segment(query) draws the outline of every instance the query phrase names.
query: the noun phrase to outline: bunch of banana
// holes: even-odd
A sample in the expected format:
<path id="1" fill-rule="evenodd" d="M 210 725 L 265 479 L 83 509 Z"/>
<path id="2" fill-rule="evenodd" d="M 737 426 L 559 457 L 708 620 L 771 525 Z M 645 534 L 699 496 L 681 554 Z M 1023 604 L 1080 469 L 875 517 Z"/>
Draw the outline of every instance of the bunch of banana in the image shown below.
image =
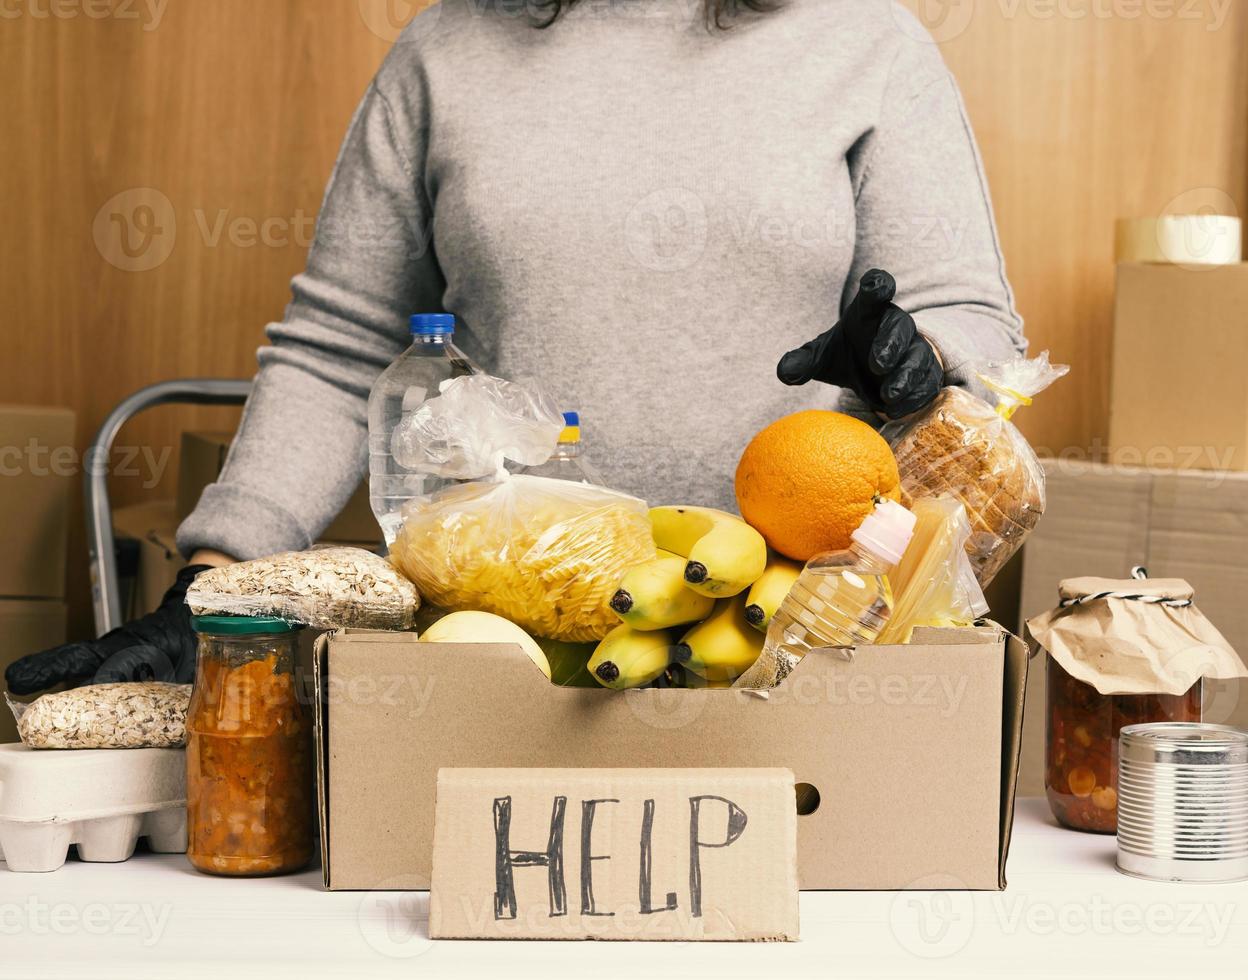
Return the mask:
<path id="1" fill-rule="evenodd" d="M 688 588 L 684 579 L 686 560 L 671 552 L 660 550 L 656 558 L 630 569 L 624 576 L 610 603 L 611 607 L 624 623 L 638 630 L 657 630 L 701 621 L 710 614 L 715 601 Z"/>
<path id="2" fill-rule="evenodd" d="M 768 624 L 801 571 L 801 566 L 769 553 L 761 535 L 741 519 L 727 512 L 699 507 L 655 507 L 650 514 L 658 556 L 627 571 L 609 605 L 624 623 L 603 639 L 589 660 L 588 671 L 598 683 L 617 690 L 654 684 L 678 687 L 727 687 L 760 656 Z"/>
<path id="3" fill-rule="evenodd" d="M 599 684 L 610 689 L 621 690 L 645 686 L 656 680 L 673 664 L 688 660 L 689 650 L 679 641 L 679 632 L 674 630 L 638 630 L 626 624 L 621 624 L 610 632 L 598 645 L 588 663 L 589 672 Z"/>
<path id="4" fill-rule="evenodd" d="M 767 563 L 767 547 L 762 535 L 738 517 L 723 511 L 699 507 L 656 507 L 649 512 L 656 545 L 661 549 L 685 558 L 684 579 L 689 588 L 702 595 L 717 599 L 735 596 L 747 589 L 763 574 Z"/>

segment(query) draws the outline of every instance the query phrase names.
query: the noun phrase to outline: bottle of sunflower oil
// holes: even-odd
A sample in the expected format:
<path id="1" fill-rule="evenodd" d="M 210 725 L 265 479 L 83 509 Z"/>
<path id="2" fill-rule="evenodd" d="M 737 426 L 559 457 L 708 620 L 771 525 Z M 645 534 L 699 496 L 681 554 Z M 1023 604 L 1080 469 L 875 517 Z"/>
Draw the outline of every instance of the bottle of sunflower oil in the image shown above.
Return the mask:
<path id="1" fill-rule="evenodd" d="M 824 553 L 811 559 L 772 619 L 766 638 L 762 660 L 791 666 L 812 649 L 874 644 L 893 608 L 893 597 L 887 575 L 900 561 L 914 532 L 916 516 L 899 504 L 888 500 L 881 502 L 852 535 L 852 545 L 846 550 Z"/>

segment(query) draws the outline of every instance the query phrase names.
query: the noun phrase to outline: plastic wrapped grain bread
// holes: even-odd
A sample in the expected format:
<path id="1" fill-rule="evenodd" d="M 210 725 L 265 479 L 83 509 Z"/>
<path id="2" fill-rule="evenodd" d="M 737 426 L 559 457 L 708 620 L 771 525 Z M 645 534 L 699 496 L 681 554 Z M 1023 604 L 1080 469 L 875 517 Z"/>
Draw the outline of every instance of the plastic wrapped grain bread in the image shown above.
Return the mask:
<path id="1" fill-rule="evenodd" d="M 1044 474 L 1034 450 L 1010 420 L 1018 407 L 1030 404 L 1034 396 L 1070 371 L 1065 365 L 1051 365 L 1046 351 L 1033 360 L 1022 359 L 984 369 L 979 376 L 998 400 L 994 407 L 961 388 L 945 388 L 931 407 L 918 417 L 885 430 L 898 461 L 904 505 L 945 494 L 963 503 L 973 531 L 965 547 L 981 586 L 987 586 L 1019 548 L 1045 510 Z"/>

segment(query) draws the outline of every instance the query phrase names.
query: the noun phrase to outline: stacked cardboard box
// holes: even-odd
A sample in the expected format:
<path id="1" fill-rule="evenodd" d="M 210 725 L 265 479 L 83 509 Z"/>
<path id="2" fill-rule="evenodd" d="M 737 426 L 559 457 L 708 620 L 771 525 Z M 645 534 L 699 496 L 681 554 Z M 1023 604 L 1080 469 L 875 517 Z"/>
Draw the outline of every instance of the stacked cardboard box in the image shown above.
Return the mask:
<path id="1" fill-rule="evenodd" d="M 1248 391 L 1243 382 L 1244 363 L 1248 362 L 1248 330 L 1244 329 L 1248 308 L 1248 263 L 1216 267 L 1185 267 L 1155 264 L 1125 264 L 1118 266 L 1111 385 L 1110 426 L 1110 460 L 1118 464 L 1180 469 L 1248 471 Z"/>
<path id="2" fill-rule="evenodd" d="M 0 405 L 0 514 L 5 515 L 0 524 L 0 671 L 20 657 L 64 641 L 66 625 L 65 581 L 69 504 L 80 470 L 74 444 L 75 415 L 67 409 Z M 17 736 L 11 713 L 0 708 L 0 743 L 16 741 Z"/>
<path id="3" fill-rule="evenodd" d="M 1134 566 L 1145 566 L 1152 578 L 1184 578 L 1194 587 L 1197 605 L 1242 656 L 1248 655 L 1248 605 L 1242 599 L 1248 589 L 1248 474 L 1130 468 L 1046 460 L 1049 500 L 1047 514 L 1026 545 L 1020 609 L 1025 620 L 1056 606 L 1058 585 L 1065 578 L 1084 576 L 1127 578 Z M 1042 795 L 1045 712 L 1044 670 L 1030 672 L 1020 791 L 1026 795 Z M 1222 681 L 1206 694 L 1205 721 L 1248 727 L 1248 684 Z"/>
<path id="4" fill-rule="evenodd" d="M 1111 397 L 1109 462 L 1048 460 L 1048 510 L 1025 548 L 1020 608 L 1022 620 L 1055 606 L 1059 581 L 1074 576 L 1128 577 L 1133 566 L 1145 566 L 1152 577 L 1187 579 L 1195 589 L 1197 604 L 1242 656 L 1248 656 L 1248 606 L 1242 598 L 1248 585 L 1248 472 L 1248 396 L 1242 379 L 1248 344 L 1244 310 L 1248 310 L 1248 264 L 1196 268 L 1157 264 L 1123 264 L 1118 267 Z M 1042 793 L 1045 714 L 1044 670 L 1031 671 L 1020 792 L 1031 796 Z M 1248 727 L 1248 685 L 1230 681 L 1207 693 L 1205 720 Z"/>

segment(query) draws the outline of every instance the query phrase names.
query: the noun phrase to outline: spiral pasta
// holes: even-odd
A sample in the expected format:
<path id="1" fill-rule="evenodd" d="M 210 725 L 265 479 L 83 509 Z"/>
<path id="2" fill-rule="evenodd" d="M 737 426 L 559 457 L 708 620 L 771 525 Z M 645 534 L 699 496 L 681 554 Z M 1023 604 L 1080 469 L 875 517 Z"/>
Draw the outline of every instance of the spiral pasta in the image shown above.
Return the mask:
<path id="1" fill-rule="evenodd" d="M 531 476 L 512 476 L 498 483 L 464 485 L 410 508 L 391 551 L 394 564 L 417 585 L 426 601 L 447 610 L 474 609 L 504 616 L 538 637 L 577 642 L 599 641 L 619 621 L 608 605 L 626 569 L 656 556 L 646 505 L 642 501 L 603 488 Z"/>

